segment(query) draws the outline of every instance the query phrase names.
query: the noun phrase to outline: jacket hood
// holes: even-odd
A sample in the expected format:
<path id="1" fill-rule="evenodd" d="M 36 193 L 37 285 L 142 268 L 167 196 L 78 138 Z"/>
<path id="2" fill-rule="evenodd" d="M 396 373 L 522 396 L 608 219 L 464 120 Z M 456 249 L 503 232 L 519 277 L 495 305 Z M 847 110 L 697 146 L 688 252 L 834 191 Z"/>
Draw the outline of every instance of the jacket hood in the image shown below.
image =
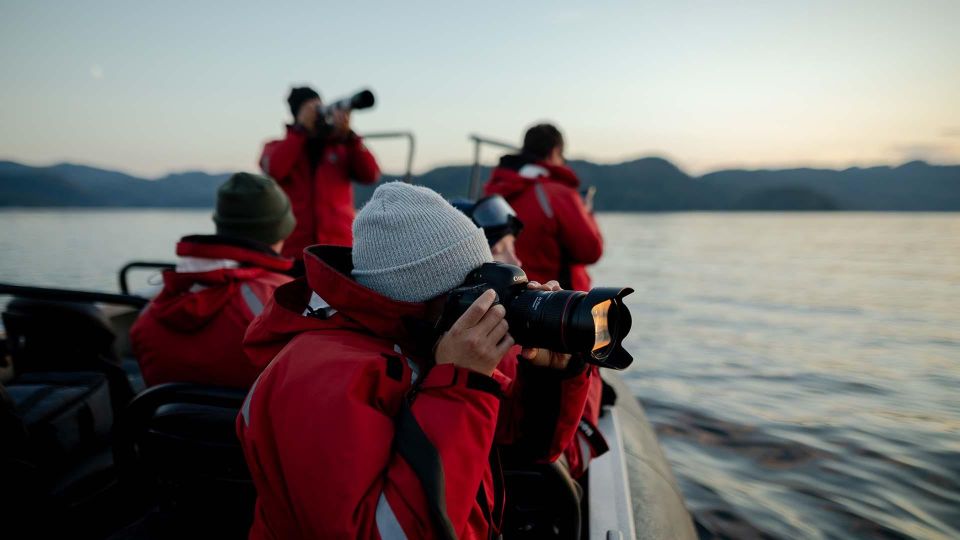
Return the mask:
<path id="1" fill-rule="evenodd" d="M 271 359 L 298 334 L 306 331 L 330 329 L 347 329 L 362 332 L 400 344 L 406 350 L 414 350 L 417 346 L 417 331 L 425 328 L 427 316 L 427 304 L 396 301 L 364 287 L 351 278 L 352 254 L 350 248 L 335 246 L 313 246 L 304 250 L 306 276 L 279 287 L 261 315 L 251 323 L 244 340 L 245 351 L 254 361 Z M 329 305 L 331 314 L 326 318 L 304 315 L 312 293 L 316 293 Z"/>
<path id="2" fill-rule="evenodd" d="M 272 297 L 266 304 L 262 313 L 251 322 L 246 331 L 243 342 L 244 351 L 253 363 L 259 365 L 267 365 L 297 334 L 313 330 L 328 329 L 332 327 L 331 321 L 303 315 L 311 293 L 305 278 L 299 278 L 275 289 Z"/>
<path id="3" fill-rule="evenodd" d="M 178 256 L 200 259 L 225 260 L 236 263 L 236 267 L 223 267 L 203 272 L 180 272 L 167 270 L 163 274 L 164 286 L 162 291 L 152 302 L 149 309 L 159 322 L 172 329 L 183 332 L 194 332 L 200 329 L 219 313 L 238 292 L 243 282 L 260 277 L 267 273 L 288 271 L 292 266 L 294 261 L 280 256 L 264 245 L 246 240 L 214 235 L 195 235 L 182 238 L 175 249 Z"/>
<path id="4" fill-rule="evenodd" d="M 485 188 L 486 194 L 499 194 L 507 198 L 518 194 L 528 188 L 537 180 L 544 182 L 555 182 L 576 189 L 580 187 L 580 182 L 575 173 L 567 166 L 551 165 L 522 154 L 514 154 L 501 157 L 498 167 L 493 170 L 490 180 Z"/>

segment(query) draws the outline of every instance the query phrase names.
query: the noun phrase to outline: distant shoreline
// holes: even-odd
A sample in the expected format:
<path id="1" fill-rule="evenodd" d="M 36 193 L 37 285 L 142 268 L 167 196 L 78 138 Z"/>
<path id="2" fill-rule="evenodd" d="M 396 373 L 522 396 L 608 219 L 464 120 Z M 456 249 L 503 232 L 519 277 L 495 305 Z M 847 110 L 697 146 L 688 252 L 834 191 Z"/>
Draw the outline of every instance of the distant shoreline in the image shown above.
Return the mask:
<path id="1" fill-rule="evenodd" d="M 649 157 L 612 165 L 575 161 L 568 163 L 585 186 L 596 186 L 595 208 L 600 212 L 809 211 L 960 212 L 960 165 L 937 165 L 915 160 L 896 167 L 883 166 L 837 170 L 805 168 L 791 169 L 724 170 L 692 177 L 667 159 Z M 66 163 L 47 167 L 36 167 L 0 160 L 0 208 L 117 208 L 124 209 L 147 208 L 213 208 L 217 187 L 230 175 L 186 172 L 149 180 L 114 171 Z M 441 166 L 414 177 L 413 182 L 433 189 L 450 199 L 467 196 L 471 166 Z M 368 199 L 375 186 L 355 185 L 355 204 L 359 207 Z M 393 175 L 384 175 L 383 180 L 395 180 Z M 485 167 L 481 174 L 486 178 L 490 169 Z"/>

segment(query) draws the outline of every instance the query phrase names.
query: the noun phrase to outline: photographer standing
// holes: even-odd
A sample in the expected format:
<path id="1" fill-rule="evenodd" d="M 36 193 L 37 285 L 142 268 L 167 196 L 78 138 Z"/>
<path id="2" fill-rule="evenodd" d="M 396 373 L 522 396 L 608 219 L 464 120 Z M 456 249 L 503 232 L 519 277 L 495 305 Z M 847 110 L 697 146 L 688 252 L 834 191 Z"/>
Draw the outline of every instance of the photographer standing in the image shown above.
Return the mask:
<path id="1" fill-rule="evenodd" d="M 499 195 L 489 195 L 475 202 L 461 199 L 451 203 L 459 210 L 469 217 L 475 224 L 483 229 L 495 261 L 516 266 L 523 266 L 516 253 L 515 246 L 524 225 L 518 218 L 513 208 Z M 590 386 L 583 416 L 578 426 L 576 437 L 564 448 L 564 462 L 573 479 L 580 478 L 584 475 L 592 459 L 605 453 L 609 449 L 606 441 L 597 427 L 601 407 L 602 389 L 602 381 L 595 365 L 587 368 L 591 372 Z"/>
<path id="2" fill-rule="evenodd" d="M 485 187 L 486 195 L 501 194 L 513 208 L 525 226 L 525 234 L 517 239 L 516 251 L 530 279 L 542 282 L 557 280 L 563 288 L 586 291 L 590 289 L 590 279 L 585 267 L 598 261 L 603 252 L 603 239 L 593 215 L 578 193 L 580 181 L 563 159 L 564 141 L 559 129 L 550 124 L 539 124 L 528 129 L 525 135 L 521 154 L 503 156 Z"/>
<path id="3" fill-rule="evenodd" d="M 380 176 L 380 170 L 372 153 L 364 146 L 360 137 L 350 129 L 350 111 L 335 110 L 330 124 L 317 112 L 322 103 L 318 92 L 308 87 L 293 88 L 287 101 L 296 123 L 287 126 L 285 139 L 265 143 L 260 163 L 263 171 L 278 182 L 290 198 L 298 226 L 284 244 L 282 255 L 302 259 L 304 247 L 315 244 L 352 245 L 351 227 L 355 214 L 352 181 L 368 184 L 376 182 Z"/>

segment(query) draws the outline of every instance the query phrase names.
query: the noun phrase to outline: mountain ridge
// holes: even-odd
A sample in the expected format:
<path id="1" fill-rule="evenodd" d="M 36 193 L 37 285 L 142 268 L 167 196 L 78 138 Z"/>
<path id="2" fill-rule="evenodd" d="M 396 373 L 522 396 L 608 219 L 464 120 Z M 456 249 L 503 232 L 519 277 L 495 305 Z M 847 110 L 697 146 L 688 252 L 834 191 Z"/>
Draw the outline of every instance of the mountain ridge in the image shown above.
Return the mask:
<path id="1" fill-rule="evenodd" d="M 658 211 L 795 210 L 960 211 L 960 165 L 936 165 L 921 161 L 910 161 L 897 166 L 882 165 L 841 169 L 802 167 L 778 169 L 728 169 L 692 176 L 666 158 L 649 156 L 612 164 L 599 164 L 584 160 L 572 160 L 570 164 L 586 186 L 597 186 L 596 208 L 600 211 Z M 38 167 L 10 161 L 0 161 L 0 207 L 210 207 L 214 205 L 216 189 L 230 174 L 198 171 L 182 171 L 148 179 L 117 171 L 67 162 Z M 415 182 L 432 188 L 449 198 L 466 196 L 471 167 L 467 165 L 443 165 L 414 177 Z M 374 188 L 370 186 L 357 186 L 357 205 L 362 205 Z M 484 166 L 480 176 L 487 179 L 490 168 Z"/>

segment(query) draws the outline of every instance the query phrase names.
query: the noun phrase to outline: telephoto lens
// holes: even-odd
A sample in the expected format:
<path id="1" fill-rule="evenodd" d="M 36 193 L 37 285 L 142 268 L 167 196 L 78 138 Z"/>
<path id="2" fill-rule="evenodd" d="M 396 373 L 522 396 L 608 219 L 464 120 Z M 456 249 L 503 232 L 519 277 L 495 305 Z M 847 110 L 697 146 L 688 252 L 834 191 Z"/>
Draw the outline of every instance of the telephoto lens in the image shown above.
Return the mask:
<path id="1" fill-rule="evenodd" d="M 347 111 L 371 108 L 375 103 L 375 97 L 372 91 L 368 89 L 364 89 L 350 96 L 336 100 L 328 104 L 318 106 L 318 112 L 322 118 L 326 118 L 332 116 L 333 112 L 337 110 Z"/>
<path id="2" fill-rule="evenodd" d="M 543 348 L 556 352 L 583 355 L 586 361 L 600 366 L 619 370 L 628 367 L 633 361 L 632 357 L 622 346 L 622 341 L 631 328 L 632 318 L 622 299 L 634 291 L 629 288 L 596 288 L 587 293 L 579 291 L 540 291 L 527 289 L 527 275 L 518 267 L 500 263 L 486 263 L 468 275 L 462 287 L 455 289 L 449 294 L 443 315 L 438 324 L 438 330 L 445 331 L 459 318 L 474 301 L 488 289 L 494 289 L 497 294 L 497 302 L 505 307 L 510 333 L 521 346 Z"/>

